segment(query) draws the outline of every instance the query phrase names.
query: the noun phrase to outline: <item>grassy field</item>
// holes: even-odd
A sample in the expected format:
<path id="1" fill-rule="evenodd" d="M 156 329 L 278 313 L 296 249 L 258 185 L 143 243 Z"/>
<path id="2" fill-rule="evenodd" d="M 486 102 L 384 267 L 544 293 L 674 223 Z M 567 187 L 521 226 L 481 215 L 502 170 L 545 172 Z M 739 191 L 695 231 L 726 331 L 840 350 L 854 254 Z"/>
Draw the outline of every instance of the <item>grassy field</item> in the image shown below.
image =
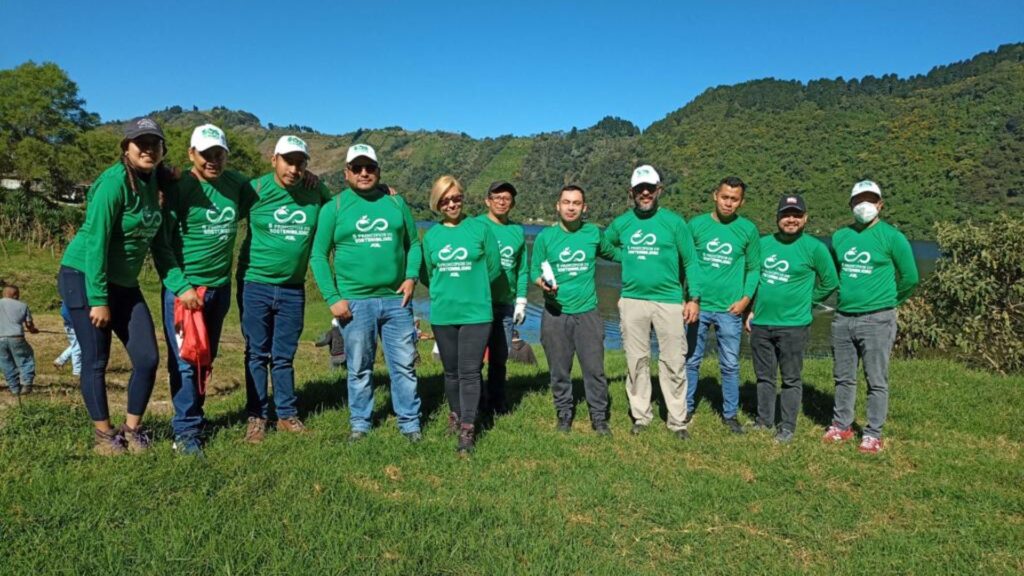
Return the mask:
<path id="1" fill-rule="evenodd" d="M 622 354 L 609 353 L 606 363 L 612 394 L 613 438 L 600 438 L 589 430 L 584 403 L 572 435 L 557 434 L 544 367 L 514 367 L 509 378 L 514 410 L 485 431 L 472 458 L 457 458 L 454 439 L 445 436 L 441 370 L 422 343 L 425 360 L 419 369 L 426 421 L 424 443 L 412 446 L 396 432 L 384 373 L 377 373 L 377 429 L 358 445 L 346 445 L 348 413 L 343 375 L 326 372 L 326 355 L 309 341 L 326 323 L 319 302 L 311 300 L 308 327 L 297 361 L 300 409 L 311 431 L 300 437 L 273 432 L 261 446 L 244 445 L 244 394 L 224 384 L 207 409 L 215 428 L 203 460 L 178 457 L 170 450 L 166 377 L 161 373 L 148 423 L 159 435 L 155 449 L 142 457 L 94 458 L 88 420 L 68 373 L 55 371 L 47 362 L 60 348 L 59 319 L 46 303 L 54 266 L 47 251 L 18 256 L 11 247 L 0 275 L 22 283 L 46 333 L 33 338 L 41 368 L 41 391 L 17 403 L 5 397 L 0 417 L 0 572 L 12 574 L 241 574 L 258 573 L 509 574 L 776 574 L 809 573 L 1018 574 L 1024 571 L 1024 427 L 1024 378 L 995 377 L 940 360 L 896 362 L 885 453 L 870 457 L 858 454 L 854 444 L 827 447 L 818 441 L 832 410 L 831 362 L 808 361 L 804 405 L 795 443 L 779 447 L 765 434 L 731 436 L 719 422 L 716 365 L 708 361 L 701 376 L 701 402 L 691 428 L 693 439 L 683 444 L 658 425 L 635 438 L 629 435 Z M 231 320 L 214 378 L 222 382 L 240 378 L 241 352 L 236 320 Z M 752 419 L 755 399 L 752 370 L 745 361 L 741 374 L 744 419 Z M 124 383 L 126 365 L 118 351 L 112 381 Z M 123 398 L 115 391 L 112 401 L 123 413 Z M 864 421 L 862 390 L 857 421 Z"/>

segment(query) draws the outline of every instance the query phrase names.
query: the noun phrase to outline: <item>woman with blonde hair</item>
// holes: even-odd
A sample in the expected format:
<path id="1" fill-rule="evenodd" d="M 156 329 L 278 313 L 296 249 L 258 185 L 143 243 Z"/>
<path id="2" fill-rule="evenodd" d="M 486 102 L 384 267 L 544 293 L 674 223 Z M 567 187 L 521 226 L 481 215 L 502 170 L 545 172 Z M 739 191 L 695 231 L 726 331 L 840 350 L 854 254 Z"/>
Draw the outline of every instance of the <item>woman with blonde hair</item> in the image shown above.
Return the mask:
<path id="1" fill-rule="evenodd" d="M 423 282 L 430 287 L 430 317 L 444 370 L 445 390 L 450 409 L 447 431 L 458 434 L 458 452 L 463 455 L 472 452 L 475 445 L 475 425 L 481 393 L 481 371 L 484 353 L 493 321 L 491 283 L 501 275 L 500 254 L 496 239 L 486 224 L 463 214 L 464 196 L 462 185 L 453 177 L 448 175 L 437 178 L 430 193 L 430 208 L 441 215 L 440 223 L 428 229 L 423 239 L 424 267 Z"/>

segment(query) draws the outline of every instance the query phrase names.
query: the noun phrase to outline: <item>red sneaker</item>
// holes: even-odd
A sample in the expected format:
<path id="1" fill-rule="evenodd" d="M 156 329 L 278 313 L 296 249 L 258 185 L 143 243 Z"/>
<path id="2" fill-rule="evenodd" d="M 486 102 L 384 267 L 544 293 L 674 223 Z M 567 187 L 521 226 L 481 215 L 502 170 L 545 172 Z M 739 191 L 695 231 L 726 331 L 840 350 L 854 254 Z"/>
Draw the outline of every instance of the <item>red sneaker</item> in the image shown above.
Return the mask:
<path id="1" fill-rule="evenodd" d="M 883 441 L 879 438 L 864 436 L 858 448 L 859 452 L 867 454 L 874 454 L 883 450 Z"/>
<path id="2" fill-rule="evenodd" d="M 826 431 L 821 440 L 826 443 L 841 443 L 853 438 L 854 434 L 853 430 L 850 428 L 841 428 L 834 424 L 833 423 Z"/>

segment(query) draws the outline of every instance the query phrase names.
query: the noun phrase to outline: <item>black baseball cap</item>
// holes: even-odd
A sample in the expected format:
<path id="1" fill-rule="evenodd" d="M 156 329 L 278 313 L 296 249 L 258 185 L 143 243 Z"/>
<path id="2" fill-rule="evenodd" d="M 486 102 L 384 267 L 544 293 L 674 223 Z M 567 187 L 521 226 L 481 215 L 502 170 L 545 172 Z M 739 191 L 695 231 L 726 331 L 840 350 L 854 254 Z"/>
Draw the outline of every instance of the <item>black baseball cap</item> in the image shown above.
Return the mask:
<path id="1" fill-rule="evenodd" d="M 789 211 L 795 211 L 802 214 L 807 212 L 805 201 L 800 194 L 788 194 L 781 197 L 778 206 L 777 214 L 781 215 L 783 213 Z"/>
<path id="2" fill-rule="evenodd" d="M 124 140 L 132 140 L 145 135 L 154 135 L 158 137 L 162 140 L 166 139 L 159 125 L 152 119 L 148 117 L 141 117 L 132 120 L 125 126 L 124 135 Z"/>
<path id="3" fill-rule="evenodd" d="M 510 183 L 506 181 L 493 181 L 490 185 L 488 189 L 488 194 L 492 194 L 498 191 L 505 190 L 511 193 L 514 198 L 517 194 L 517 189 Z"/>

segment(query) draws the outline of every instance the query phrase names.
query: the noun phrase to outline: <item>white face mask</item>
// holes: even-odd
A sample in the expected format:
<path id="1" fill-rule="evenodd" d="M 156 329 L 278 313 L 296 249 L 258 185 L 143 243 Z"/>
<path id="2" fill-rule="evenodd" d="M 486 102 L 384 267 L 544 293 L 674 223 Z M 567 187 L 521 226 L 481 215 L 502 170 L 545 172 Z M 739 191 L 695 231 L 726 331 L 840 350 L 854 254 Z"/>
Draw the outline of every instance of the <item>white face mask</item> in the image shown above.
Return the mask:
<path id="1" fill-rule="evenodd" d="M 868 202 L 862 202 L 853 207 L 853 213 L 857 222 L 861 224 L 866 224 L 871 222 L 878 216 L 879 212 L 878 208 L 874 203 Z"/>

